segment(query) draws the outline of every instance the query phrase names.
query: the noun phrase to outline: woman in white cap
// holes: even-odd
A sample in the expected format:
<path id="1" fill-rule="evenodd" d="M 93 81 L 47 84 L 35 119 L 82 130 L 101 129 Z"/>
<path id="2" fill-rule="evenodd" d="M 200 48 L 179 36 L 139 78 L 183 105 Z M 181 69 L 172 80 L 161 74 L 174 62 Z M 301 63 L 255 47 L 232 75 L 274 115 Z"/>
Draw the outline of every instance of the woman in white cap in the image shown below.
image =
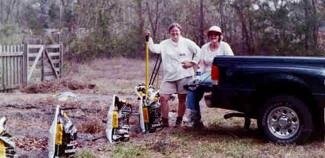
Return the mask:
<path id="1" fill-rule="evenodd" d="M 172 94 L 177 93 L 179 102 L 178 109 L 178 115 L 176 121 L 176 126 L 179 126 L 182 122 L 183 117 L 186 108 L 185 103 L 186 95 L 187 91 L 184 89 L 184 85 L 188 83 L 191 79 L 194 73 L 193 66 L 198 64 L 200 49 L 193 41 L 182 36 L 181 35 L 181 26 L 177 23 L 173 23 L 169 26 L 168 31 L 171 38 L 161 41 L 159 44 L 155 44 L 151 38 L 149 38 L 149 48 L 151 52 L 161 54 L 162 62 L 163 73 L 163 77 L 162 82 L 160 86 L 160 97 L 162 120 L 163 126 L 168 127 L 168 117 L 169 109 L 168 100 Z M 151 35 L 147 30 L 146 35 Z"/>
<path id="2" fill-rule="evenodd" d="M 216 26 L 211 26 L 208 31 L 207 34 L 209 42 L 203 45 L 201 49 L 199 64 L 199 69 L 197 70 L 197 74 L 201 74 L 197 78 L 199 86 L 194 89 L 190 89 L 187 94 L 186 103 L 187 108 L 186 111 L 186 116 L 184 120 L 185 125 L 188 126 L 198 128 L 203 127 L 201 120 L 201 116 L 199 103 L 202 98 L 207 86 L 212 85 L 211 76 L 211 68 L 214 57 L 219 56 L 225 55 L 232 56 L 234 55 L 232 50 L 228 43 L 222 41 L 222 31 L 220 27 Z"/>

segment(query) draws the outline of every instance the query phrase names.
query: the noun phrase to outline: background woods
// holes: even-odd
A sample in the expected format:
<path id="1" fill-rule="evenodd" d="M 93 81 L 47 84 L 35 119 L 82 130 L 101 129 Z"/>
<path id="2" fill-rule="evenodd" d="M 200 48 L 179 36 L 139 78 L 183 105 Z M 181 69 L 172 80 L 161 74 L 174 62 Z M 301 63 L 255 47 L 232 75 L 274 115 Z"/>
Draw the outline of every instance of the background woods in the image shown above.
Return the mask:
<path id="1" fill-rule="evenodd" d="M 269 1 L 261 0 L 90 0 L 0 0 L 0 44 L 18 43 L 36 38 L 40 41 L 47 43 L 63 42 L 69 57 L 82 60 L 102 56 L 108 57 L 115 56 L 126 56 L 130 57 L 143 56 L 143 29 L 150 29 L 156 42 L 168 37 L 167 28 L 170 23 L 175 21 L 180 23 L 183 27 L 183 34 L 201 45 L 205 42 L 205 30 L 212 25 L 220 25 L 224 32 L 224 39 L 231 44 L 236 54 L 241 55 L 325 55 L 325 0 L 273 0 Z"/>

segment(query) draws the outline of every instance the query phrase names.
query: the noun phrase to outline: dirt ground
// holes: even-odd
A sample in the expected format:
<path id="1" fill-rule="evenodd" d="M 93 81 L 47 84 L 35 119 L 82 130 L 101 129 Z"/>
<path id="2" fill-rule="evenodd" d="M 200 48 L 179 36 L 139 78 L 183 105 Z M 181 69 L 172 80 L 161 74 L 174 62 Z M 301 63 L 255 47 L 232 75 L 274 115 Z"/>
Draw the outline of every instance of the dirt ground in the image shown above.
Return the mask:
<path id="1" fill-rule="evenodd" d="M 78 132 L 78 151 L 75 157 L 197 157 L 325 157 L 325 143 L 321 140 L 314 140 L 302 146 L 296 145 L 291 145 L 283 146 L 270 143 L 264 140 L 257 130 L 254 120 L 250 130 L 243 129 L 243 120 L 239 118 L 234 118 L 227 120 L 223 120 L 223 115 L 229 111 L 218 109 L 206 108 L 202 101 L 202 112 L 205 128 L 201 130 L 190 130 L 182 128 L 171 128 L 147 134 L 137 133 L 137 124 L 133 122 L 133 130 L 130 141 L 113 145 L 109 144 L 104 134 L 105 131 L 107 112 L 112 100 L 113 93 L 117 95 L 136 106 L 136 96 L 133 90 L 134 86 L 144 81 L 144 61 L 133 59 L 116 58 L 114 59 L 102 59 L 83 64 L 70 63 L 65 65 L 63 78 L 57 81 L 46 82 L 34 84 L 12 93 L 0 94 L 0 116 L 6 116 L 8 120 L 7 126 L 9 133 L 13 135 L 19 157 L 47 157 L 47 151 L 48 131 L 53 118 L 56 105 L 60 105 L 68 114 L 77 128 Z M 77 95 L 75 99 L 63 102 L 57 99 L 62 92 L 71 92 Z M 173 111 L 176 111 L 177 100 L 170 102 Z M 174 121 L 175 113 L 171 113 L 171 125 Z"/>

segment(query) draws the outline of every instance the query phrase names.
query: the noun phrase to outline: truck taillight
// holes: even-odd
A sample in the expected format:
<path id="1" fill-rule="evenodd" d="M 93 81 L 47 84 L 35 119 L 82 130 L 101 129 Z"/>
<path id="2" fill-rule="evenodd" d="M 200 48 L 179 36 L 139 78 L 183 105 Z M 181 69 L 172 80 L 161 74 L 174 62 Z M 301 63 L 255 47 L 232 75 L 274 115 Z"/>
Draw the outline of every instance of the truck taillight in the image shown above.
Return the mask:
<path id="1" fill-rule="evenodd" d="M 220 76 L 220 72 L 218 66 L 214 65 L 212 65 L 211 72 L 211 78 L 212 82 L 214 85 L 218 85 L 218 83 Z"/>

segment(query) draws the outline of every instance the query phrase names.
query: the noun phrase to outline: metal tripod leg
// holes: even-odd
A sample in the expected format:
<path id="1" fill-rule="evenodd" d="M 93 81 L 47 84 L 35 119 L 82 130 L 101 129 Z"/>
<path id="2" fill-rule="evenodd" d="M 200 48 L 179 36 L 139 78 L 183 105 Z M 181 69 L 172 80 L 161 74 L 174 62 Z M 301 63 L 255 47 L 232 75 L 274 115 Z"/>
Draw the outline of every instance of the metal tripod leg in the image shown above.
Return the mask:
<path id="1" fill-rule="evenodd" d="M 161 56 L 157 56 L 153 71 L 152 71 L 149 82 L 149 85 L 153 85 L 155 80 L 156 80 L 156 78 L 159 72 L 160 67 L 162 60 L 161 61 Z"/>

